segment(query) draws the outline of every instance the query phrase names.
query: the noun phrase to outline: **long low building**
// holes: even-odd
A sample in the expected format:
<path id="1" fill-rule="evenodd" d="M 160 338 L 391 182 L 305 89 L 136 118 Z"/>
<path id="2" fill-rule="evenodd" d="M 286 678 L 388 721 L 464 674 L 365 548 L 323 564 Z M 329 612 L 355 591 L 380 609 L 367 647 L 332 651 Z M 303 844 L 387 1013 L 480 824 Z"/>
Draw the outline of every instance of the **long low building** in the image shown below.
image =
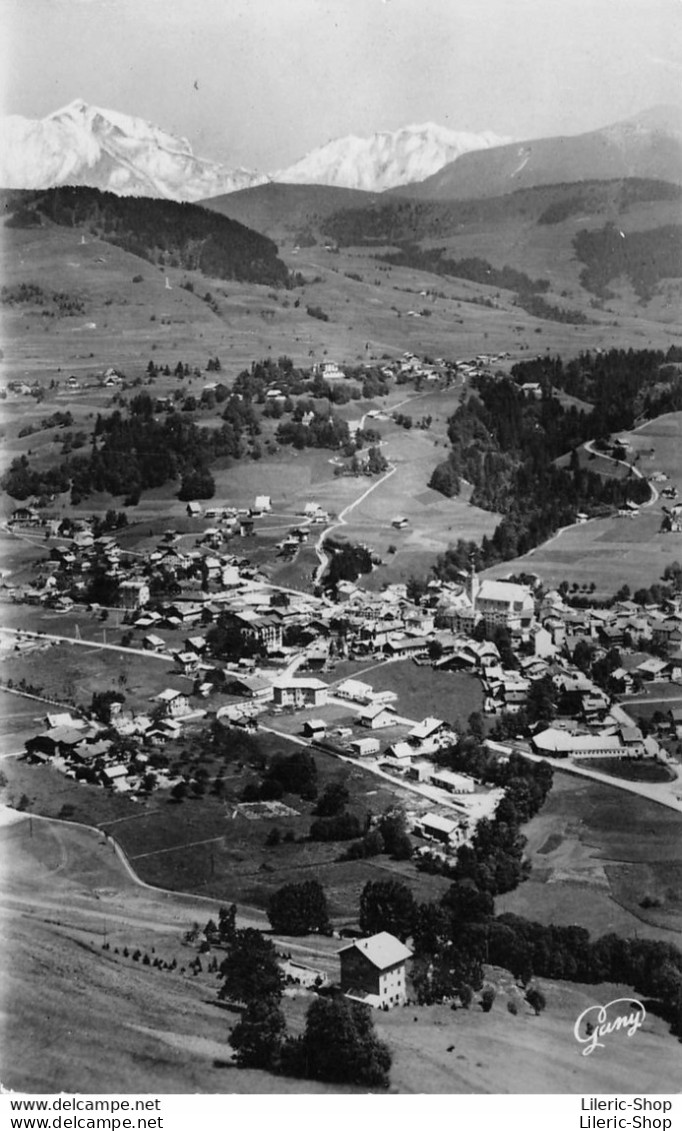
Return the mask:
<path id="1" fill-rule="evenodd" d="M 644 746 L 635 752 L 631 747 L 623 743 L 619 734 L 580 734 L 551 727 L 533 736 L 531 742 L 533 749 L 536 753 L 548 756 L 574 758 L 624 757 L 642 756 L 644 752 L 649 753 Z"/>

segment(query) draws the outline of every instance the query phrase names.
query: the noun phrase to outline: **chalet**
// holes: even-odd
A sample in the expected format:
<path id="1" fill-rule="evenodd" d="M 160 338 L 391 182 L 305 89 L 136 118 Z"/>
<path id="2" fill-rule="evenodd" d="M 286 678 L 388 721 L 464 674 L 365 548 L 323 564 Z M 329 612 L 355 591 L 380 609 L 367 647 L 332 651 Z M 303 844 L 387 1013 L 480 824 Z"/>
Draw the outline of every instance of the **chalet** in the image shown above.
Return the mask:
<path id="1" fill-rule="evenodd" d="M 176 718 L 184 716 L 190 713 L 190 707 L 188 697 L 179 691 L 174 689 L 166 689 L 153 698 L 160 704 L 161 713 L 167 717 Z"/>
<path id="2" fill-rule="evenodd" d="M 99 758 L 105 758 L 109 753 L 112 745 L 111 740 L 102 739 L 92 742 L 88 742 L 84 740 L 72 749 L 71 755 L 74 761 L 83 764 L 90 764 L 94 762 Z"/>
<path id="3" fill-rule="evenodd" d="M 400 530 L 406 528 L 409 524 L 409 520 L 404 516 L 396 516 L 392 521 L 392 525 L 395 529 Z"/>
<path id="4" fill-rule="evenodd" d="M 313 706 L 323 706 L 327 701 L 329 687 L 322 680 L 311 678 L 288 678 L 279 679 L 274 685 L 274 703 L 281 706 L 292 706 L 296 708 L 301 708 Z"/>
<path id="5" fill-rule="evenodd" d="M 254 643 L 268 651 L 275 651 L 282 648 L 282 627 L 279 619 L 271 614 L 259 614 L 251 610 L 227 612 L 226 617 L 233 626 L 237 629 L 244 640 Z"/>
<path id="6" fill-rule="evenodd" d="M 417 756 L 421 752 L 416 749 L 414 745 L 409 742 L 404 741 L 400 741 L 390 745 L 386 752 L 389 758 L 400 764 L 406 764 Z"/>
<path id="7" fill-rule="evenodd" d="M 668 662 L 664 660 L 653 657 L 644 661 L 637 666 L 636 671 L 645 681 L 661 680 L 667 678 L 670 670 L 670 666 Z"/>
<path id="8" fill-rule="evenodd" d="M 28 756 L 32 757 L 36 754 L 69 756 L 78 745 L 83 742 L 84 736 L 82 730 L 74 727 L 57 727 L 49 731 L 45 732 L 27 740 L 25 746 Z"/>
<path id="9" fill-rule="evenodd" d="M 166 648 L 166 642 L 160 637 L 154 634 L 148 634 L 143 639 L 142 643 L 143 649 L 156 652 L 165 652 Z"/>
<path id="10" fill-rule="evenodd" d="M 120 789 L 122 783 L 127 784 L 126 780 L 128 776 L 128 767 L 121 764 L 117 764 L 111 766 L 105 767 L 101 773 L 106 785 L 107 784 Z"/>
<path id="11" fill-rule="evenodd" d="M 41 522 L 39 513 L 34 507 L 28 506 L 24 506 L 15 509 L 12 513 L 9 523 L 12 525 L 37 525 Z"/>
<path id="12" fill-rule="evenodd" d="M 327 724 L 325 720 L 321 719 L 311 719 L 304 722 L 303 727 L 303 733 L 305 736 L 313 738 L 323 736 L 327 730 Z"/>
<path id="13" fill-rule="evenodd" d="M 83 719 L 72 716 L 70 712 L 63 712 L 59 713 L 48 713 L 45 717 L 45 721 L 49 729 L 65 727 L 80 730 L 84 730 L 88 725 Z"/>
<path id="14" fill-rule="evenodd" d="M 229 694 L 238 695 L 264 702 L 272 700 L 274 695 L 272 682 L 263 676 L 255 674 L 244 676 L 227 676 L 225 689 Z"/>
<path id="15" fill-rule="evenodd" d="M 335 694 L 340 698 L 350 700 L 362 704 L 370 702 L 373 694 L 373 690 L 372 686 L 359 680 L 350 678 L 341 682 L 336 689 Z"/>
<path id="16" fill-rule="evenodd" d="M 184 642 L 184 646 L 187 651 L 191 651 L 199 655 L 203 654 L 207 647 L 207 642 L 205 637 L 201 635 L 194 635 L 196 636 L 187 637 Z"/>
<path id="17" fill-rule="evenodd" d="M 182 674 L 186 676 L 194 676 L 199 672 L 200 661 L 199 657 L 196 653 L 189 651 L 179 651 L 173 653 L 174 658 Z"/>
<path id="18" fill-rule="evenodd" d="M 326 381 L 333 381 L 344 380 L 346 375 L 342 369 L 334 361 L 325 361 L 316 367 L 316 372 Z"/>
<path id="19" fill-rule="evenodd" d="M 339 952 L 341 967 L 341 988 L 347 997 L 363 1002 L 375 1008 L 389 1009 L 406 1003 L 406 962 L 413 954 L 402 942 L 387 932 L 381 932 L 368 938 L 356 940 Z"/>
<path id="20" fill-rule="evenodd" d="M 201 517 L 202 513 L 202 509 L 201 504 L 195 501 L 192 501 L 187 503 L 186 511 L 187 515 L 192 518 L 197 518 Z"/>
<path id="21" fill-rule="evenodd" d="M 455 737 L 452 732 L 450 725 L 442 720 L 432 717 L 427 717 L 409 731 L 409 737 L 413 744 L 422 746 L 425 742 L 435 744 L 435 748 L 454 740 Z"/>
<path id="22" fill-rule="evenodd" d="M 182 732 L 181 724 L 174 719 L 166 718 L 161 720 L 154 726 L 149 728 L 145 733 L 145 741 L 149 740 L 153 745 L 158 746 L 164 745 L 169 741 L 179 738 Z"/>
<path id="23" fill-rule="evenodd" d="M 631 674 L 622 667 L 619 667 L 612 672 L 610 677 L 611 685 L 615 693 L 620 694 L 625 694 L 631 692 L 633 688 L 634 682 Z"/>
<path id="24" fill-rule="evenodd" d="M 271 497 L 267 495 L 256 496 L 253 511 L 258 513 L 269 512 L 272 508 Z"/>
<path id="25" fill-rule="evenodd" d="M 662 623 L 654 626 L 652 631 L 653 643 L 671 649 L 678 649 L 682 644 L 682 620 L 679 618 L 670 618 Z"/>
<path id="26" fill-rule="evenodd" d="M 373 729 L 380 729 L 393 725 L 396 720 L 395 710 L 389 705 L 378 704 L 369 706 L 362 712 L 358 716 L 357 720 L 360 725 Z"/>
<path id="27" fill-rule="evenodd" d="M 119 600 L 122 607 L 127 608 L 138 609 L 143 607 L 150 601 L 150 589 L 148 583 L 141 579 L 129 579 L 122 582 L 119 587 Z"/>
<path id="28" fill-rule="evenodd" d="M 428 640 L 426 636 L 421 634 L 405 634 L 403 635 L 393 635 L 388 638 L 384 647 L 384 652 L 389 655 L 397 657 L 415 655 L 426 653 L 428 646 Z"/>

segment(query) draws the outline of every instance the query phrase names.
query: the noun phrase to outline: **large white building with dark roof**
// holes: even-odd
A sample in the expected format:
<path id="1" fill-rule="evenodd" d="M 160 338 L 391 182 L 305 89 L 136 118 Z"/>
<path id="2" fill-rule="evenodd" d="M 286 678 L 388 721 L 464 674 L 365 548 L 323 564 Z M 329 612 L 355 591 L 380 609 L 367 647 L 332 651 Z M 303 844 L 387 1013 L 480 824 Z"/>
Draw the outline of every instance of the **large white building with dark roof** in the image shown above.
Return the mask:
<path id="1" fill-rule="evenodd" d="M 410 949 L 394 936 L 387 932 L 381 932 L 368 938 L 356 940 L 339 952 L 341 967 L 341 990 L 351 999 L 361 1001 L 375 1008 L 389 1009 L 406 1003 L 406 962 L 412 955 Z"/>

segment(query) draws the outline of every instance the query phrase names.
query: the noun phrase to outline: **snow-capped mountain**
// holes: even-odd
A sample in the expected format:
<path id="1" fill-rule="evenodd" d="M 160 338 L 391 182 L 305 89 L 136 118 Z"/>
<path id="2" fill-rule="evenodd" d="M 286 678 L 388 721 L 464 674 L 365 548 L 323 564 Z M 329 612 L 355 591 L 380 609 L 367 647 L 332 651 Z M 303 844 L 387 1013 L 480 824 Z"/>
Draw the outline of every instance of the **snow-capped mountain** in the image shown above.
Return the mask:
<path id="1" fill-rule="evenodd" d="M 273 174 L 272 179 L 278 182 L 321 184 L 376 192 L 425 179 L 464 153 L 506 144 L 510 139 L 487 131 L 480 133 L 457 132 L 433 123 L 407 126 L 394 132 L 381 132 L 365 138 L 350 136 L 335 140 L 313 151 L 294 164 Z"/>
<path id="2" fill-rule="evenodd" d="M 32 120 L 16 115 L 0 118 L 0 186 L 7 188 L 40 189 L 66 184 L 91 186 L 120 195 L 136 195 L 192 201 L 265 183 L 269 177 L 244 169 L 231 170 L 222 164 L 194 156 L 189 141 L 176 137 L 141 119 L 88 105 L 79 99 L 41 120 Z"/>

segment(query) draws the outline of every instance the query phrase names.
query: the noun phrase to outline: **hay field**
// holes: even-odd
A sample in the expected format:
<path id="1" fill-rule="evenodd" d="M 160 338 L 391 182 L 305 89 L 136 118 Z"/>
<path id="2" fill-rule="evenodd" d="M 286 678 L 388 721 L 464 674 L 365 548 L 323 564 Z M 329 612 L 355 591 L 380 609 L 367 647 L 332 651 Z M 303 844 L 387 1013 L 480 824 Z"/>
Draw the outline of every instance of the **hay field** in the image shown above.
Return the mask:
<path id="1" fill-rule="evenodd" d="M 633 589 L 649 586 L 660 579 L 665 567 L 682 556 L 682 535 L 659 532 L 665 499 L 658 498 L 652 505 L 643 506 L 635 518 L 613 516 L 569 527 L 526 555 L 511 562 L 501 563 L 486 571 L 486 576 L 501 577 L 522 570 L 535 573 L 548 585 L 555 587 L 564 579 L 581 584 L 595 582 L 598 595 L 610 596 L 625 583 Z M 668 476 L 669 483 L 682 491 L 682 413 L 671 413 L 647 423 L 629 434 L 635 456 L 640 455 L 636 465 L 645 476 L 659 470 Z"/>
<path id="2" fill-rule="evenodd" d="M 560 773 L 555 773 L 553 789 L 541 812 L 524 828 L 533 869 L 529 881 L 495 901 L 498 911 L 510 911 L 544 923 L 579 924 L 596 936 L 614 931 L 622 935 L 663 939 L 679 946 L 682 942 L 682 817 L 675 812 L 610 786 Z M 645 897 L 658 902 L 652 907 L 640 906 Z"/>
<path id="3" fill-rule="evenodd" d="M 40 826 L 26 820 L 0 830 L 0 841 L 13 866 L 2 876 L 0 936 L 3 957 L 0 990 L 3 1008 L 2 1076 L 5 1087 L 40 1094 L 55 1092 L 118 1093 L 346 1094 L 356 1089 L 325 1086 L 232 1067 L 227 1036 L 238 1015 L 215 1005 L 216 978 L 205 971 L 194 977 L 186 968 L 197 951 L 182 944 L 183 933 L 194 920 L 201 923 L 218 910 L 214 903 L 137 889 L 105 845 L 95 845 L 88 831 L 68 826 Z M 410 1006 L 375 1018 L 379 1033 L 393 1053 L 390 1091 L 395 1094 L 530 1093 L 593 1094 L 674 1092 L 679 1074 L 679 1046 L 653 1012 L 634 1040 L 618 1036 L 596 1056 L 583 1058 L 571 1032 L 577 1016 L 589 1005 L 621 996 L 623 987 L 543 982 L 548 1009 L 536 1019 L 524 1005 L 514 1017 L 505 1008 L 515 991 L 507 974 L 490 968 L 485 972 L 499 992 L 491 1012 Z M 285 949 L 335 974 L 334 940 L 286 940 Z M 284 1009 L 290 1031 L 300 1032 L 309 997 L 284 999 Z M 124 946 L 179 964 L 175 972 L 156 969 L 123 956 Z M 49 979 L 35 979 L 36 966 L 50 971 Z M 247 909 L 244 925 L 258 922 Z"/>

